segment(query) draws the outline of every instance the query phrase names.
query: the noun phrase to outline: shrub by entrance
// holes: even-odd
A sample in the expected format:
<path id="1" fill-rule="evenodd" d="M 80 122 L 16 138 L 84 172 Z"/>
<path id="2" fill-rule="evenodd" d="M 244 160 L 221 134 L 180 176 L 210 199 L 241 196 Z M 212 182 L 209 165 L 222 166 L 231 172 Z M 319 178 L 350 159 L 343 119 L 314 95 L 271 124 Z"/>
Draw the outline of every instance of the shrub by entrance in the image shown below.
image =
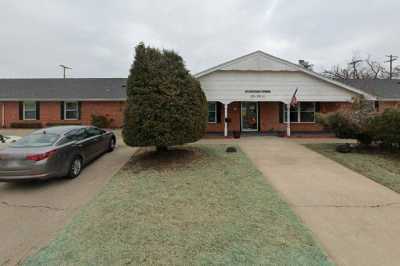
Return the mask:
<path id="1" fill-rule="evenodd" d="M 400 148 L 400 110 L 394 109 L 387 109 L 382 113 L 376 113 L 371 107 L 371 103 L 363 100 L 358 100 L 353 104 L 353 108 L 347 111 L 343 111 L 328 115 L 319 117 L 318 122 L 328 129 L 335 133 L 336 137 L 341 138 L 357 139 L 362 144 L 368 145 L 372 143 L 380 144 L 385 147 L 396 148 Z"/>

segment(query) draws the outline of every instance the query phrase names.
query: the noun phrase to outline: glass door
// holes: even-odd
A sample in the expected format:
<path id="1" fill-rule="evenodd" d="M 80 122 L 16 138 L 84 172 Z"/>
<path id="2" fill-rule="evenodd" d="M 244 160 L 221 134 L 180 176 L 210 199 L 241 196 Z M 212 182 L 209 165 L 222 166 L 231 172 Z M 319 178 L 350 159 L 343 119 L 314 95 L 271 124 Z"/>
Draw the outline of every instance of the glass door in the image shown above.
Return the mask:
<path id="1" fill-rule="evenodd" d="M 241 119 L 242 131 L 258 131 L 258 103 L 256 102 L 241 102 Z"/>

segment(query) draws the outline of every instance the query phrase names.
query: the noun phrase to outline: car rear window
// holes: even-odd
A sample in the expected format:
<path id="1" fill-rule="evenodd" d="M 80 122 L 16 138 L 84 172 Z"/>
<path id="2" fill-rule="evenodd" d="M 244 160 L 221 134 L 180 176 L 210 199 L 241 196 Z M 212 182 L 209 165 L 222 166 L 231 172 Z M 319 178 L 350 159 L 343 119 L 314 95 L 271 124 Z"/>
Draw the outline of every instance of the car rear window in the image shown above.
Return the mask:
<path id="1" fill-rule="evenodd" d="M 37 134 L 32 134 L 24 137 L 11 144 L 10 146 L 15 147 L 44 147 L 53 145 L 60 137 L 58 134 L 46 133 L 35 133 Z"/>

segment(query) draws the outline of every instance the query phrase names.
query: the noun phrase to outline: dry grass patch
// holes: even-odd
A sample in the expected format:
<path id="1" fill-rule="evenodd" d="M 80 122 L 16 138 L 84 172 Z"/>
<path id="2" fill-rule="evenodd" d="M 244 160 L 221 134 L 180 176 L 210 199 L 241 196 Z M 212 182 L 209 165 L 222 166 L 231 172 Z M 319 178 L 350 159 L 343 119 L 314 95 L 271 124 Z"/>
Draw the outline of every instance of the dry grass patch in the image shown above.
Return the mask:
<path id="1" fill-rule="evenodd" d="M 395 191 L 400 193 L 400 152 L 390 152 L 374 147 L 355 150 L 350 153 L 340 153 L 335 150 L 336 144 L 307 144 L 305 146 L 339 163 Z"/>
<path id="2" fill-rule="evenodd" d="M 226 145 L 198 145 L 182 147 L 169 153 L 161 154 L 146 152 L 135 156 L 110 182 L 106 187 L 74 220 L 52 243 L 26 262 L 27 265 L 216 265 L 326 265 L 331 264 L 311 236 L 310 232 L 303 226 L 287 205 L 267 183 L 262 175 L 241 151 L 229 154 L 225 152 Z"/>

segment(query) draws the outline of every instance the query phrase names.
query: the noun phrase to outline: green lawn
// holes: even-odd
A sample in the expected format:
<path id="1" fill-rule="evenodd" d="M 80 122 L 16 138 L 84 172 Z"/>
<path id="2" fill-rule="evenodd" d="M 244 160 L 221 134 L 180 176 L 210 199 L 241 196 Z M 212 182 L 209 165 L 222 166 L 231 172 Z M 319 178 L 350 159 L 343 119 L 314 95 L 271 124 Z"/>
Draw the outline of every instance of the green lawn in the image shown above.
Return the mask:
<path id="1" fill-rule="evenodd" d="M 26 261 L 26 265 L 214 265 L 332 265 L 308 231 L 288 206 L 268 184 L 262 175 L 242 152 L 228 154 L 224 152 L 226 145 L 198 145 L 184 147 L 184 152 L 174 151 L 168 156 L 158 156 L 153 153 L 135 155 L 129 163 L 113 177 L 105 188 L 59 235 L 50 245 Z"/>
<path id="2" fill-rule="evenodd" d="M 400 193 L 400 153 L 396 153 L 384 152 L 372 149 L 355 151 L 351 153 L 339 153 L 335 151 L 336 144 L 307 144 L 305 146 L 349 168 L 364 175 L 369 178 L 399 193 Z"/>

